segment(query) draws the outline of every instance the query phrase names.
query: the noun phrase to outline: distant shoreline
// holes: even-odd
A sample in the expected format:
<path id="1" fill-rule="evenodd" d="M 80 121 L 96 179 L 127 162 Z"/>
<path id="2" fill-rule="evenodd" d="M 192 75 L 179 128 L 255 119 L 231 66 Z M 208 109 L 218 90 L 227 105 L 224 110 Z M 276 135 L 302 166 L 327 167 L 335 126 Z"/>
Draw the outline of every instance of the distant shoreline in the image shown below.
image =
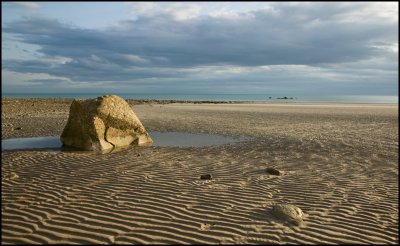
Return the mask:
<path id="1" fill-rule="evenodd" d="M 309 96 L 305 95 L 275 94 L 186 94 L 135 93 L 105 93 L 101 94 L 97 93 L 83 93 L 79 94 L 61 93 L 50 94 L 42 93 L 3 93 L 1 98 L 32 98 L 64 99 L 85 98 L 93 98 L 108 94 L 115 94 L 127 100 L 133 100 L 140 103 L 145 103 L 149 102 L 156 103 L 213 103 L 217 104 L 222 103 L 301 103 L 398 103 L 399 102 L 398 95 L 319 95 Z"/>
<path id="2" fill-rule="evenodd" d="M 168 99 L 125 99 L 128 103 L 133 104 L 171 104 L 175 103 L 188 104 L 296 104 L 311 104 L 309 105 L 324 104 L 330 105 L 337 104 L 342 105 L 347 104 L 351 104 L 374 105 L 374 104 L 381 105 L 398 105 L 398 102 L 346 102 L 324 101 L 303 101 L 288 99 L 281 99 L 259 100 L 190 100 Z M 67 98 L 38 98 L 34 97 L 30 98 L 8 97 L 2 97 L 1 99 L 4 104 L 8 101 L 25 101 L 34 103 L 35 102 L 45 102 L 52 101 L 60 103 L 71 103 L 75 99 L 89 99 L 85 97 Z"/>

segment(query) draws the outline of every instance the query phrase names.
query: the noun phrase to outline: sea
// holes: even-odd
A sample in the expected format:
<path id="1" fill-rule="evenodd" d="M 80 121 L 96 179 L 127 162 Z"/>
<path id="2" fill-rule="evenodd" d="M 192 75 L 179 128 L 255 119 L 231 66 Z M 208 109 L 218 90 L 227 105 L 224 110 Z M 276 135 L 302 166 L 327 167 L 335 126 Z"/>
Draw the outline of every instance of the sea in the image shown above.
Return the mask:
<path id="1" fill-rule="evenodd" d="M 162 94 L 140 93 L 108 93 L 110 94 L 114 94 L 122 97 L 125 99 L 144 99 L 167 100 L 178 100 L 201 101 L 239 101 L 268 102 L 285 102 L 316 103 L 375 103 L 385 103 L 398 104 L 399 100 L 398 94 L 394 96 L 380 95 L 348 95 L 326 96 L 307 96 L 285 95 L 252 94 L 169 94 L 166 93 Z M 93 98 L 107 94 L 107 93 L 4 93 L 1 98 Z"/>

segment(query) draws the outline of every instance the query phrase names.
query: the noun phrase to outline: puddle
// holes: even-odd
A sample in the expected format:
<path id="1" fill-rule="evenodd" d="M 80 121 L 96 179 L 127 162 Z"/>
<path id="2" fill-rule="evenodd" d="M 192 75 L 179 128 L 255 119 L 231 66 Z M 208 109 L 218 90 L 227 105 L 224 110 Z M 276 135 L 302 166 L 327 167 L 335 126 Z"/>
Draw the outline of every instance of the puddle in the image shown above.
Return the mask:
<path id="1" fill-rule="evenodd" d="M 55 137 L 43 137 L 21 138 L 14 138 L 10 139 L 2 140 L 2 150 L 28 149 L 57 149 L 61 148 L 62 144 L 60 140 L 59 136 Z"/>
<path id="2" fill-rule="evenodd" d="M 239 142 L 249 139 L 244 137 L 236 138 L 228 137 L 220 135 L 214 134 L 193 133 L 181 132 L 148 132 L 153 140 L 153 144 L 150 146 L 169 147 L 197 147 L 216 146 Z M 54 136 L 50 137 L 43 137 L 21 138 L 17 138 L 2 140 L 2 150 L 34 149 L 61 149 L 62 143 L 59 136 Z"/>

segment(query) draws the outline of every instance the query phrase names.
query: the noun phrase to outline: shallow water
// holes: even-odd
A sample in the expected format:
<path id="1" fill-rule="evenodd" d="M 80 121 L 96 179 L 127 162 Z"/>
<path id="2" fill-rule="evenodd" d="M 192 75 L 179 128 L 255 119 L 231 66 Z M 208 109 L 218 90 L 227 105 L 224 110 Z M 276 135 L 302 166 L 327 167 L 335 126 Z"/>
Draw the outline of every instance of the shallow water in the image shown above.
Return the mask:
<path id="1" fill-rule="evenodd" d="M 53 136 L 49 137 L 43 137 L 21 138 L 14 138 L 10 139 L 2 140 L 2 150 L 28 149 L 56 149 L 61 148 L 62 144 L 59 136 Z"/>
<path id="2" fill-rule="evenodd" d="M 239 138 L 235 138 L 214 134 L 195 133 L 179 132 L 148 132 L 153 140 L 152 146 L 167 147 L 195 147 L 216 146 L 233 143 L 245 140 L 243 137 Z M 59 136 L 51 136 L 49 137 L 16 138 L 2 140 L 2 150 L 32 149 L 59 149 L 63 146 Z"/>

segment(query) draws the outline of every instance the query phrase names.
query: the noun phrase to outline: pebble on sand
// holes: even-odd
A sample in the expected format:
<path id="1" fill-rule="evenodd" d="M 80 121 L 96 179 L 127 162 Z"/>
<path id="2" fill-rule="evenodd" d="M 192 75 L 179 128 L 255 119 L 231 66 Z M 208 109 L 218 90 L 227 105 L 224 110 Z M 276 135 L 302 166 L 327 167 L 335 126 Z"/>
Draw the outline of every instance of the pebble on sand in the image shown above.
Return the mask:
<path id="1" fill-rule="evenodd" d="M 206 175 L 202 175 L 201 174 L 200 179 L 211 180 L 212 178 L 213 177 L 209 174 L 204 174 Z"/>
<path id="2" fill-rule="evenodd" d="M 11 172 L 9 176 L 9 179 L 12 180 L 19 178 L 19 177 L 15 172 Z"/>
<path id="3" fill-rule="evenodd" d="M 267 169 L 266 167 L 266 171 L 268 174 L 277 175 L 281 175 L 280 171 L 274 168 L 270 167 L 268 167 Z"/>
<path id="4" fill-rule="evenodd" d="M 277 204 L 272 207 L 272 214 L 277 218 L 281 220 L 287 221 L 297 226 L 301 225 L 303 222 L 303 217 L 304 213 L 301 209 L 294 205 L 288 204 Z"/>

